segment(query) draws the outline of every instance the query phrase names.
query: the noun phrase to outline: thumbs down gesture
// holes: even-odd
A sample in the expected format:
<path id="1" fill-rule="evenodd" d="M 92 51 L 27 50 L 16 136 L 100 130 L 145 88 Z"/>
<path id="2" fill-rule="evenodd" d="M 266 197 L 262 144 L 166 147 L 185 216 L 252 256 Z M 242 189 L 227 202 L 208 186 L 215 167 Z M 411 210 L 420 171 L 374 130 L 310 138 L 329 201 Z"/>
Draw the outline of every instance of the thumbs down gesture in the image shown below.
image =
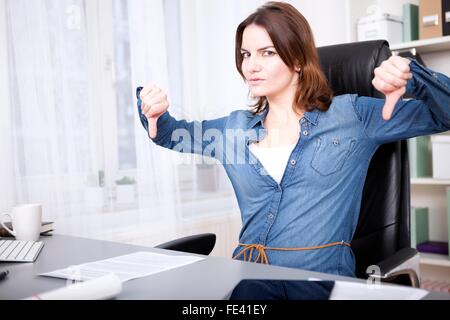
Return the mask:
<path id="1" fill-rule="evenodd" d="M 169 104 L 167 97 L 164 91 L 155 85 L 151 84 L 146 86 L 141 90 L 140 97 L 142 101 L 142 112 L 146 117 L 148 121 L 150 138 L 154 139 L 157 135 L 157 124 L 158 118 L 168 110 Z"/>
<path id="2" fill-rule="evenodd" d="M 396 104 L 406 91 L 406 85 L 408 80 L 412 78 L 409 65 L 411 62 L 410 60 L 399 56 L 391 56 L 390 58 L 382 62 L 380 66 L 376 68 L 374 73 L 375 75 L 372 81 L 373 86 L 379 91 L 385 95 L 385 103 L 382 112 L 382 116 L 385 121 L 390 120 Z"/>

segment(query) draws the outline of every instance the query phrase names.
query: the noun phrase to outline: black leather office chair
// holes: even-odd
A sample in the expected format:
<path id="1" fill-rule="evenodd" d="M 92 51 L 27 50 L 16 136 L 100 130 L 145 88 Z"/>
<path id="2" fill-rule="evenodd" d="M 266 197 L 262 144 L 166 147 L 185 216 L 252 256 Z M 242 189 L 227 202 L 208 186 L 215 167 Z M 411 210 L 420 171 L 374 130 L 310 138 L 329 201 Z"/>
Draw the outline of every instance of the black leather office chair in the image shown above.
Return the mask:
<path id="1" fill-rule="evenodd" d="M 358 278 L 378 278 L 384 281 L 390 281 L 419 287 L 418 275 L 419 259 L 417 250 L 410 248 L 410 185 L 409 166 L 406 141 L 399 141 L 380 146 L 372 158 L 364 187 L 359 221 L 351 244 L 356 257 L 356 274 Z M 359 95 L 384 98 L 382 94 L 375 90 L 371 83 L 373 76 L 374 69 L 391 55 L 388 42 L 380 40 L 345 44 L 322 47 L 318 49 L 323 70 L 334 92 L 335 96 L 347 93 L 355 93 Z M 204 254 L 209 254 L 214 246 L 215 238 L 208 234 L 184 238 L 157 247 L 169 249 L 188 249 L 183 251 Z"/>
<path id="2" fill-rule="evenodd" d="M 410 247 L 410 174 L 406 140 L 381 145 L 372 158 L 366 179 L 362 197 L 361 210 L 358 224 L 351 244 L 356 258 L 356 275 L 360 278 L 365 278 L 369 275 L 383 280 L 419 286 L 419 256 L 416 250 Z M 371 84 L 374 74 L 374 69 L 391 56 L 389 45 L 385 40 L 352 43 L 318 48 L 323 69 L 335 94 L 355 93 L 364 96 L 384 98 Z"/>
<path id="3" fill-rule="evenodd" d="M 211 233 L 204 233 L 206 234 L 201 234 L 189 236 L 173 240 L 156 246 L 158 248 L 185 252 L 198 254 L 209 255 L 213 249 L 215 245 L 216 239 L 216 235 Z"/>

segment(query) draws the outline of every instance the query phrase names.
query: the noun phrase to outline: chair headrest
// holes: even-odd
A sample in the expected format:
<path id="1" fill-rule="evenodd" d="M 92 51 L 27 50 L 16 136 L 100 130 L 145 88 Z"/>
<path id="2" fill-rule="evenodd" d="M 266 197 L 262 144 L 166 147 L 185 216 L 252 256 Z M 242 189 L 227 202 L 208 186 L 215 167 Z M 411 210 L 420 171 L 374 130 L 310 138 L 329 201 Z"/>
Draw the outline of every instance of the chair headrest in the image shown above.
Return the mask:
<path id="1" fill-rule="evenodd" d="M 322 68 L 327 78 L 335 96 L 343 94 L 353 93 L 364 96 L 384 98 L 384 96 L 373 87 L 371 83 L 374 75 L 373 70 L 392 55 L 387 41 L 383 40 L 375 40 L 373 41 L 366 41 L 319 47 L 318 50 Z"/>

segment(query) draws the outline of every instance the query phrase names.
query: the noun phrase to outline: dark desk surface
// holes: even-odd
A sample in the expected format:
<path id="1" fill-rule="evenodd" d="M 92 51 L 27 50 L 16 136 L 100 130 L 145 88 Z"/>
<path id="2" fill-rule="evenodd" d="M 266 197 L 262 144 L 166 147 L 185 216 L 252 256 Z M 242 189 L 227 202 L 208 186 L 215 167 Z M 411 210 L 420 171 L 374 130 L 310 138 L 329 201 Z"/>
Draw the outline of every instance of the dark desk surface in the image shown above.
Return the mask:
<path id="1" fill-rule="evenodd" d="M 295 269 L 264 265 L 253 263 L 237 261 L 227 258 L 209 256 L 204 260 L 176 269 L 125 282 L 121 293 L 116 299 L 150 299 L 173 300 L 216 300 L 227 299 L 235 286 L 243 279 L 272 279 L 301 280 L 311 278 L 317 278 L 325 280 L 338 280 L 366 282 L 363 280 Z M 113 257 L 140 251 L 145 251 L 175 255 L 186 254 L 178 252 L 153 248 L 60 235 L 54 235 L 40 238 L 46 243 L 35 263 L 0 263 L 0 270 L 8 269 L 10 273 L 7 279 L 0 282 L 0 299 L 21 299 L 37 294 L 66 286 L 66 280 L 54 278 L 38 276 L 38 274 L 79 264 Z M 431 293 L 425 298 L 432 299 L 450 299 L 450 295 L 442 293 Z"/>

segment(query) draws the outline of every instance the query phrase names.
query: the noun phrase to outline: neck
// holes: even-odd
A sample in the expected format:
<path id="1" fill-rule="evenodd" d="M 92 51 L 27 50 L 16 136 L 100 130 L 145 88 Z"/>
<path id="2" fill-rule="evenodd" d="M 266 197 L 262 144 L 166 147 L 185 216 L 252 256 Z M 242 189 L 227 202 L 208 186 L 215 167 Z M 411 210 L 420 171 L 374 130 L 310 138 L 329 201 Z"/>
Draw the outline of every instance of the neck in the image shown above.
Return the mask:
<path id="1" fill-rule="evenodd" d="M 285 126 L 290 122 L 295 119 L 296 123 L 300 120 L 303 115 L 303 112 L 298 111 L 293 107 L 292 102 L 280 103 L 282 102 L 274 103 L 268 100 L 269 104 L 269 110 L 266 117 L 265 122 L 277 126 Z"/>
<path id="2" fill-rule="evenodd" d="M 266 118 L 266 122 L 280 125 L 284 125 L 293 119 L 299 120 L 303 116 L 303 112 L 298 111 L 294 106 L 295 87 L 293 86 L 284 92 L 275 96 L 266 96 L 269 106 L 269 110 Z"/>
<path id="3" fill-rule="evenodd" d="M 272 122 L 273 123 L 277 123 L 281 125 L 288 123 L 290 120 L 294 119 L 298 120 L 303 116 L 294 111 L 292 107 L 293 106 L 286 105 L 288 106 L 274 106 L 270 104 L 268 113 L 266 118 L 266 122 L 268 120 Z"/>

